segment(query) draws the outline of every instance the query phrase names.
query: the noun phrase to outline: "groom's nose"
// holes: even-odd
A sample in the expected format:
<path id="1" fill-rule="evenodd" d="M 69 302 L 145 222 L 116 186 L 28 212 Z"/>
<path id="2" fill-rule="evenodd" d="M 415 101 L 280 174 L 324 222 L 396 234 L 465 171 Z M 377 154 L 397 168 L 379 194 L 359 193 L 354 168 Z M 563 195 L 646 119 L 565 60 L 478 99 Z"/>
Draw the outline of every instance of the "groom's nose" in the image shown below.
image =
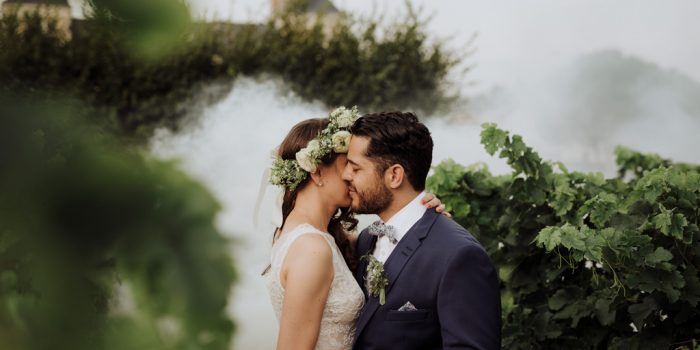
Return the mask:
<path id="1" fill-rule="evenodd" d="M 351 182 L 352 180 L 352 174 L 349 163 L 347 164 L 346 164 L 341 175 L 342 179 L 348 182 Z"/>

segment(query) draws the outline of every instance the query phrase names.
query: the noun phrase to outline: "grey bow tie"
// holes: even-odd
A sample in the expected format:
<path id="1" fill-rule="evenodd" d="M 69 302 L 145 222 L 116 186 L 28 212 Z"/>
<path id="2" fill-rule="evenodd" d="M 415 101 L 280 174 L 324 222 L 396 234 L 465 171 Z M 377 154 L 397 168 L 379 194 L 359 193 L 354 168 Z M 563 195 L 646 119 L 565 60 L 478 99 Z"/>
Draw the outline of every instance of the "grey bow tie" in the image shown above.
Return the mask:
<path id="1" fill-rule="evenodd" d="M 396 228 L 390 225 L 387 225 L 381 221 L 377 220 L 368 227 L 368 233 L 379 238 L 385 236 L 389 239 L 392 244 L 396 244 L 398 241 L 397 236 L 398 234 Z"/>

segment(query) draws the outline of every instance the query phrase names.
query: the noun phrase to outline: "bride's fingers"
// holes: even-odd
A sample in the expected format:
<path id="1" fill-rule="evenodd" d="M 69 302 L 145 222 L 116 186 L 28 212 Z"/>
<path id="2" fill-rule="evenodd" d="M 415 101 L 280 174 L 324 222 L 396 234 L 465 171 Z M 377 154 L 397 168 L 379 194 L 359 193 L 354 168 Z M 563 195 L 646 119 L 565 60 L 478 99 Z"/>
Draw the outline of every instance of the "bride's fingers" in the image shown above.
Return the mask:
<path id="1" fill-rule="evenodd" d="M 426 206 L 432 201 L 435 199 L 436 199 L 436 197 L 433 193 L 427 192 L 425 196 L 422 199 L 422 204 L 426 205 Z"/>
<path id="2" fill-rule="evenodd" d="M 445 210 L 446 208 L 445 204 L 441 204 L 435 208 L 436 212 L 440 213 L 444 215 L 449 218 L 453 218 L 452 217 L 451 213 L 450 213 Z"/>
<path id="3" fill-rule="evenodd" d="M 436 208 L 443 204 L 442 203 L 437 197 L 435 197 L 433 198 L 425 204 L 428 208 Z"/>

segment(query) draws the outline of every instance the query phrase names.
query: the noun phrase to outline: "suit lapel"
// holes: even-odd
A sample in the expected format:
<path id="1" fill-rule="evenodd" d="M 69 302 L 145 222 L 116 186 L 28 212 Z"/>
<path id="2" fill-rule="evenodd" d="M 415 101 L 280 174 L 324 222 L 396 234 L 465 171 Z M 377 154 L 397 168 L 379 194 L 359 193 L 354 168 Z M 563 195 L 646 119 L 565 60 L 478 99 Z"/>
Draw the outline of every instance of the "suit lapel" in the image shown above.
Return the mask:
<path id="1" fill-rule="evenodd" d="M 427 209 L 424 215 L 406 234 L 398 243 L 386 261 L 384 266 L 385 272 L 389 280 L 389 284 L 386 289 L 386 293 L 388 294 L 401 273 L 405 265 L 422 243 L 422 241 L 428 234 L 437 216 L 435 212 Z"/>
<path id="2" fill-rule="evenodd" d="M 427 236 L 434 222 L 439 215 L 433 210 L 427 210 L 423 216 L 405 235 L 398 243 L 388 258 L 384 266 L 385 272 L 389 280 L 389 284 L 386 289 L 387 300 L 391 289 L 400 275 L 404 267 L 410 258 L 422 244 L 422 240 Z M 355 335 L 356 341 L 359 335 L 380 306 L 378 298 L 370 297 L 358 320 Z M 365 272 L 367 263 L 363 263 Z M 364 291 L 364 280 L 362 286 Z"/>

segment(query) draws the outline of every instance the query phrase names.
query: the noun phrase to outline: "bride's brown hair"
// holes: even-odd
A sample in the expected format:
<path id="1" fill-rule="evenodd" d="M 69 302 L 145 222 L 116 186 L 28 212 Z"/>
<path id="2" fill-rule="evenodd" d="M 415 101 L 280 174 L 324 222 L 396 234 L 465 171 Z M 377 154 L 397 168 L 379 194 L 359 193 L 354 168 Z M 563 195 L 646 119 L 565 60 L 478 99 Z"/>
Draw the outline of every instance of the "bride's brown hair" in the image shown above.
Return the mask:
<path id="1" fill-rule="evenodd" d="M 284 160 L 294 160 L 298 151 L 306 147 L 308 143 L 319 135 L 329 124 L 328 118 L 322 118 L 318 119 L 309 119 L 296 124 L 290 131 L 280 145 L 276 154 Z M 331 219 L 328 226 L 328 233 L 332 235 L 344 258 L 351 270 L 354 270 L 357 263 L 354 254 L 354 248 L 347 236 L 348 233 L 356 228 L 358 221 L 353 215 L 349 208 L 340 208 L 338 211 Z M 284 226 L 289 215 L 294 208 L 298 192 L 307 186 L 310 181 L 311 176 L 307 176 L 307 178 L 298 185 L 295 190 L 285 189 L 282 206 L 282 222 L 279 228 L 276 228 L 273 237 L 273 242 L 277 236 Z M 321 164 L 326 165 L 331 165 L 337 157 L 337 153 L 332 152 L 321 160 Z"/>

